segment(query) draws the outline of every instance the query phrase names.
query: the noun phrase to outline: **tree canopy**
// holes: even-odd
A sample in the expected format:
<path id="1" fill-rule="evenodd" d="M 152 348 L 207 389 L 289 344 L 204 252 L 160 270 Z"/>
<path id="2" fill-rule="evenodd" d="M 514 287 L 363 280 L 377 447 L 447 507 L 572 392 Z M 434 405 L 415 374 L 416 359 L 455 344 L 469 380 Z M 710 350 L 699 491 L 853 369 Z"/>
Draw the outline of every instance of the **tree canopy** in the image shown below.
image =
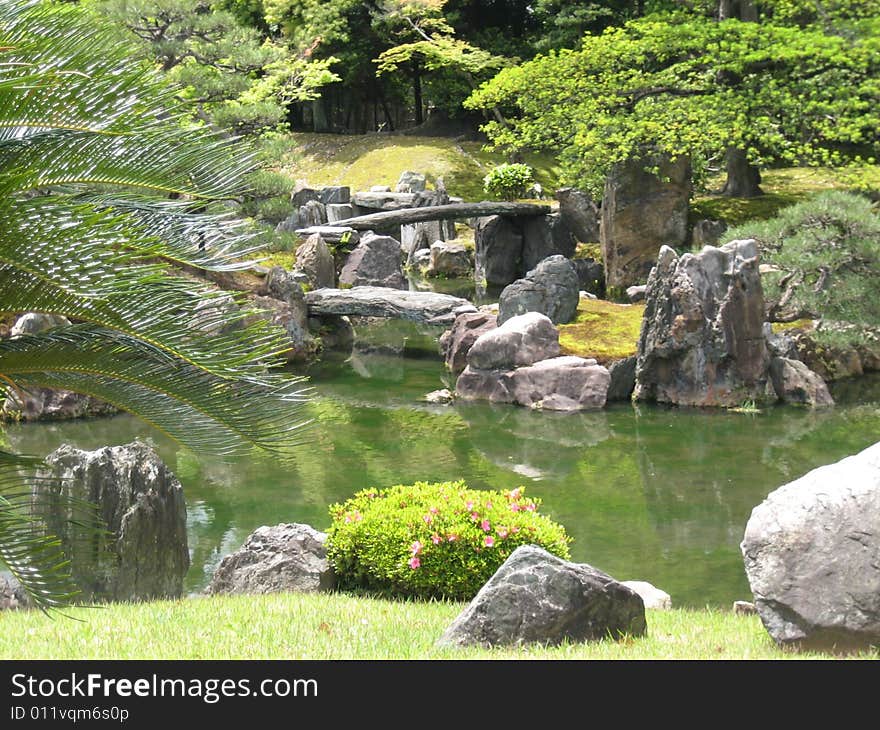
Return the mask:
<path id="1" fill-rule="evenodd" d="M 583 38 L 580 48 L 549 52 L 519 66 L 505 69 L 471 96 L 466 105 L 473 109 L 501 108 L 509 124 L 488 123 L 484 128 L 495 147 L 513 151 L 529 148 L 559 150 L 570 182 L 597 190 L 612 164 L 648 151 L 692 157 L 697 174 L 715 166 L 730 148 L 742 150 L 753 165 L 841 165 L 851 161 L 874 160 L 880 139 L 880 14 L 850 19 L 843 34 L 829 32 L 817 22 L 805 26 L 744 22 L 733 18 L 719 21 L 689 11 L 642 17 Z"/>

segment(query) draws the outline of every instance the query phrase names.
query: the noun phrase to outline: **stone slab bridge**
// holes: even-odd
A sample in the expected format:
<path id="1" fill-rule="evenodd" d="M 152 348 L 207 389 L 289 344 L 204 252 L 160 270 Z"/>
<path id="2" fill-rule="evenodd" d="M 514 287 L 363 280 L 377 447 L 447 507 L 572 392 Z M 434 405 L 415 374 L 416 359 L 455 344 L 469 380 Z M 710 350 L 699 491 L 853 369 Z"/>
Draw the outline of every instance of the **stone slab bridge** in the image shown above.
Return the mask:
<path id="1" fill-rule="evenodd" d="M 308 236 L 318 233 L 329 242 L 337 242 L 346 233 L 350 236 L 379 227 L 413 224 L 423 222 L 472 218 L 496 215 L 519 217 L 548 215 L 551 211 L 551 206 L 542 204 L 485 201 L 474 203 L 457 203 L 390 210 L 350 218 L 323 225 L 297 229 L 296 233 L 301 236 Z"/>
<path id="2" fill-rule="evenodd" d="M 403 290 L 372 286 L 359 286 L 349 289 L 320 288 L 306 293 L 305 298 L 310 315 L 346 315 L 393 318 L 399 318 L 426 324 L 447 326 L 452 324 L 458 314 L 477 311 L 475 306 L 466 299 L 436 292 Z"/>

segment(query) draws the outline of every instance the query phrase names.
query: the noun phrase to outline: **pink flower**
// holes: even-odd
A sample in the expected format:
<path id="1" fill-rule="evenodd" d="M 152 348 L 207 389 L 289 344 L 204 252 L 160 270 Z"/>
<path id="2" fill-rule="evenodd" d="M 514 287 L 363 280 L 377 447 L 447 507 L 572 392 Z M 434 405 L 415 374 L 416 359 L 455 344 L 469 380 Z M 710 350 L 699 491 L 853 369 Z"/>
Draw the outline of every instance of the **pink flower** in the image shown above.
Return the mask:
<path id="1" fill-rule="evenodd" d="M 355 522 L 356 521 L 360 521 L 364 518 L 362 518 L 362 514 L 358 511 L 356 511 L 354 515 Z"/>
<path id="2" fill-rule="evenodd" d="M 429 510 L 430 513 L 435 515 L 439 513 L 439 509 L 437 507 L 433 507 L 433 505 Z"/>
<path id="3" fill-rule="evenodd" d="M 499 539 L 503 539 L 507 537 L 509 533 L 507 529 L 505 528 L 500 528 L 497 530 L 497 534 L 499 538 Z"/>
<path id="4" fill-rule="evenodd" d="M 457 534 L 451 533 L 447 535 L 447 541 L 450 542 L 455 542 L 458 538 Z"/>
<path id="5" fill-rule="evenodd" d="M 519 526 L 514 526 L 511 528 L 511 532 L 514 533 L 514 534 L 519 532 L 520 530 Z"/>
<path id="6" fill-rule="evenodd" d="M 511 511 L 516 512 L 520 511 L 520 507 L 521 506 L 516 503 L 511 503 L 510 506 Z"/>
<path id="7" fill-rule="evenodd" d="M 527 511 L 532 511 L 533 513 L 536 509 L 536 507 L 534 503 L 527 503 L 524 507 Z"/>
<path id="8" fill-rule="evenodd" d="M 423 516 L 423 520 L 424 520 L 426 524 L 430 525 L 433 521 L 433 515 L 429 514 L 427 514 Z"/>
<path id="9" fill-rule="evenodd" d="M 493 547 L 495 542 L 494 538 L 491 536 L 485 536 L 484 541 L 483 541 L 485 546 L 488 547 Z"/>
<path id="10" fill-rule="evenodd" d="M 482 530 L 488 532 L 490 529 L 490 522 L 488 519 L 484 519 L 483 521 L 482 519 L 481 526 L 480 524 Z"/>
<path id="11" fill-rule="evenodd" d="M 519 487 L 510 491 L 508 494 L 508 499 L 513 500 L 518 499 L 521 495 L 522 489 Z"/>
<path id="12" fill-rule="evenodd" d="M 476 512 L 471 512 L 471 514 L 470 516 L 473 521 L 475 521 L 479 520 L 479 514 Z"/>
<path id="13" fill-rule="evenodd" d="M 468 500 L 470 501 L 467 501 L 465 506 L 467 511 L 473 510 L 473 506 L 474 504 L 472 500 Z"/>
<path id="14" fill-rule="evenodd" d="M 485 506 L 486 509 L 490 509 L 492 508 L 492 504 L 491 502 L 487 502 Z"/>
<path id="15" fill-rule="evenodd" d="M 440 543 L 443 539 L 436 533 L 431 536 L 432 543 L 436 545 Z"/>
<path id="16" fill-rule="evenodd" d="M 421 563 L 419 558 L 414 556 L 409 561 L 409 567 L 414 570 L 419 568 Z"/>
<path id="17" fill-rule="evenodd" d="M 418 555 L 422 550 L 423 544 L 417 540 L 411 544 L 411 551 L 413 555 Z"/>
<path id="18" fill-rule="evenodd" d="M 348 524 L 352 522 L 352 519 L 350 515 L 346 514 L 344 518 L 344 523 Z"/>

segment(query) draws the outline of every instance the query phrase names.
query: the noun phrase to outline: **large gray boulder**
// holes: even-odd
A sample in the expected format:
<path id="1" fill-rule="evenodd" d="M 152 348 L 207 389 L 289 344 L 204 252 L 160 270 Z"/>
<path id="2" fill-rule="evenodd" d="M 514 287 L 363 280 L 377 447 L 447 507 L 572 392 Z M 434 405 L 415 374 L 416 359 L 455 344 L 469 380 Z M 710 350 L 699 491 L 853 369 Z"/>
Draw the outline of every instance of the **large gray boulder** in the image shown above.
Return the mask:
<path id="1" fill-rule="evenodd" d="M 569 259 L 561 255 L 553 255 L 543 260 L 523 278 L 513 282 L 502 290 L 499 300 L 498 323 L 502 324 L 512 317 L 528 312 L 539 312 L 547 316 L 555 324 L 564 324 L 570 322 L 575 317 L 579 301 L 580 285 L 575 267 Z"/>
<path id="2" fill-rule="evenodd" d="M 399 241 L 389 236 L 381 236 L 370 233 L 362 236 L 358 245 L 348 256 L 339 274 L 339 284 L 355 287 L 362 286 L 372 286 L 399 289 L 407 289 L 407 283 L 402 271 L 401 248 Z"/>
<path id="3" fill-rule="evenodd" d="M 473 369 L 488 370 L 504 370 L 532 364 L 539 361 L 559 355 L 558 331 L 549 318 L 539 312 L 529 312 L 510 319 L 503 324 L 482 334 L 472 345 L 467 354 L 467 362 Z"/>
<path id="4" fill-rule="evenodd" d="M 313 288 L 331 287 L 335 286 L 336 274 L 334 258 L 328 246 L 319 234 L 312 234 L 296 250 L 296 270 L 302 272 L 306 275 L 309 285 Z"/>
<path id="5" fill-rule="evenodd" d="M 411 171 L 403 171 L 400 176 L 395 187 L 396 192 L 403 193 L 419 193 L 426 191 L 426 176 L 422 173 Z"/>
<path id="6" fill-rule="evenodd" d="M 691 185 L 691 166 L 688 158 L 682 157 L 672 161 L 664 157 L 652 157 L 645 159 L 635 159 L 616 165 L 606 180 L 601 210 L 600 239 L 605 270 L 605 281 L 609 290 L 624 291 L 628 286 L 644 282 L 656 260 L 661 246 L 679 247 L 685 244 L 687 236 L 687 223 Z M 646 169 L 655 166 L 659 169 L 659 177 Z"/>
<path id="7" fill-rule="evenodd" d="M 559 255 L 569 258 L 574 257 L 577 241 L 567 220 L 558 213 L 553 213 L 545 216 L 531 216 L 522 218 L 521 228 L 523 236 L 522 267 L 527 271 L 533 269 L 545 259 L 551 256 Z"/>
<path id="8" fill-rule="evenodd" d="M 481 646 L 486 647 L 531 644 L 555 645 L 565 641 L 577 642 L 646 635 L 647 629 L 644 605 L 640 595 L 590 565 L 568 562 L 535 545 L 518 547 L 482 588 L 470 603 L 445 631 L 438 643 L 443 646 Z"/>
<path id="9" fill-rule="evenodd" d="M 183 592 L 183 581 L 190 564 L 187 541 L 185 501 L 181 484 L 148 443 L 136 441 L 125 445 L 85 451 L 64 444 L 46 458 L 47 467 L 41 470 L 34 484 L 36 512 L 59 539 L 71 563 L 71 572 L 84 600 L 134 601 L 180 597 Z M 97 505 L 105 531 L 84 531 L 70 520 L 83 516 L 70 500 Z"/>
<path id="10" fill-rule="evenodd" d="M 332 205 L 343 205 L 350 204 L 351 198 L 351 192 L 349 187 L 345 186 L 324 186 L 318 192 L 318 197 L 319 201 L 327 206 Z"/>
<path id="11" fill-rule="evenodd" d="M 212 594 L 260 594 L 284 592 L 307 592 L 330 591 L 335 587 L 335 575 L 326 558 L 326 535 L 305 524 L 285 523 L 272 526 L 263 526 L 256 529 L 246 540 L 239 550 L 223 558 L 215 572 L 206 592 Z"/>
<path id="12" fill-rule="evenodd" d="M 857 454 L 811 471 L 802 477 L 777 489 L 753 510 L 746 526 L 741 548 L 746 572 L 758 613 L 767 631 L 778 644 L 833 650 L 864 649 L 880 645 L 880 442 Z"/>
<path id="13" fill-rule="evenodd" d="M 588 409 L 599 409 L 604 407 L 610 382 L 610 374 L 606 368 L 597 364 L 596 360 L 570 356 L 562 356 L 539 361 L 532 365 L 518 368 L 510 374 L 511 390 L 515 402 L 520 405 L 537 409 L 563 411 L 576 411 Z"/>
<path id="14" fill-rule="evenodd" d="M 439 341 L 440 350 L 447 369 L 457 375 L 463 371 L 467 365 L 467 354 L 474 343 L 480 336 L 497 327 L 496 316 L 486 311 L 479 311 L 460 314 L 456 318 L 451 328 L 442 334 Z"/>
<path id="15" fill-rule="evenodd" d="M 287 271 L 281 267 L 272 267 L 266 277 L 266 287 L 269 297 L 254 296 L 253 303 L 257 311 L 256 316 L 267 320 L 283 329 L 289 337 L 291 347 L 284 355 L 289 362 L 308 362 L 320 351 L 320 344 L 311 334 L 308 321 L 308 309 L 301 284 L 295 278 L 295 274 Z"/>
<path id="16" fill-rule="evenodd" d="M 299 221 L 301 226 L 305 228 L 312 226 L 319 226 L 327 223 L 327 219 L 326 206 L 317 200 L 311 200 L 299 207 Z"/>
<path id="17" fill-rule="evenodd" d="M 772 383 L 778 398 L 786 403 L 804 405 L 816 408 L 834 406 L 834 401 L 824 380 L 810 369 L 802 361 L 781 357 L 773 357 L 770 362 L 769 370 Z"/>
<path id="18" fill-rule="evenodd" d="M 474 228 L 475 246 L 475 278 L 477 282 L 483 282 L 490 287 L 504 287 L 517 279 L 523 271 L 522 263 L 523 237 L 521 230 L 511 219 L 503 216 L 493 215 L 476 219 Z"/>
<path id="19" fill-rule="evenodd" d="M 570 187 L 557 190 L 555 196 L 559 204 L 559 213 L 576 239 L 583 243 L 595 243 L 599 241 L 600 235 L 599 229 L 600 219 L 599 208 L 588 193 Z"/>
<path id="20" fill-rule="evenodd" d="M 638 345 L 634 398 L 680 405 L 737 407 L 746 401 L 766 401 L 769 358 L 763 334 L 764 300 L 758 268 L 757 248 L 754 240 L 731 241 L 721 248 L 706 247 L 698 254 L 677 255 L 671 248 L 664 246 L 648 279 L 644 318 Z"/>

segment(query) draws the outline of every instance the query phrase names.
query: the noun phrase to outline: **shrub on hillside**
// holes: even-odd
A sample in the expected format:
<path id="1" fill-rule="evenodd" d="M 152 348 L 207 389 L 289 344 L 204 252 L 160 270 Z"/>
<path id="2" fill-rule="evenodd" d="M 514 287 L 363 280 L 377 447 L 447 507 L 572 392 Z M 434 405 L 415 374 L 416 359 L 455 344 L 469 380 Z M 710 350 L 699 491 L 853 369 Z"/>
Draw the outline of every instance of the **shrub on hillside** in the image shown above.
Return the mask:
<path id="1" fill-rule="evenodd" d="M 538 545 L 563 558 L 569 558 L 568 545 L 570 541 L 563 527 L 538 512 L 539 500 L 525 496 L 522 488 L 506 491 L 470 490 L 463 481 L 392 486 L 388 489 L 359 491 L 353 498 L 330 507 L 332 521 L 327 540 L 328 557 L 337 575 L 338 585 L 344 589 L 364 589 L 395 596 L 470 600 L 518 545 Z"/>
<path id="2" fill-rule="evenodd" d="M 517 163 L 499 165 L 489 172 L 484 178 L 484 191 L 488 194 L 504 200 L 512 200 L 525 197 L 530 187 L 534 186 L 534 170 L 527 164 Z"/>
<path id="3" fill-rule="evenodd" d="M 859 328 L 880 326 L 880 299 L 877 295 L 877 282 L 880 278 L 880 219 L 870 201 L 863 196 L 839 191 L 828 191 L 781 211 L 777 217 L 766 221 L 755 221 L 727 230 L 721 242 L 754 237 L 758 243 L 762 262 L 771 266 L 762 276 L 762 283 L 769 306 L 768 316 L 771 321 L 791 321 L 803 318 L 820 319 L 820 325 L 815 333 L 816 339 L 833 345 L 846 338 L 852 339 Z M 856 327 L 840 327 L 838 323 L 847 323 Z"/>

